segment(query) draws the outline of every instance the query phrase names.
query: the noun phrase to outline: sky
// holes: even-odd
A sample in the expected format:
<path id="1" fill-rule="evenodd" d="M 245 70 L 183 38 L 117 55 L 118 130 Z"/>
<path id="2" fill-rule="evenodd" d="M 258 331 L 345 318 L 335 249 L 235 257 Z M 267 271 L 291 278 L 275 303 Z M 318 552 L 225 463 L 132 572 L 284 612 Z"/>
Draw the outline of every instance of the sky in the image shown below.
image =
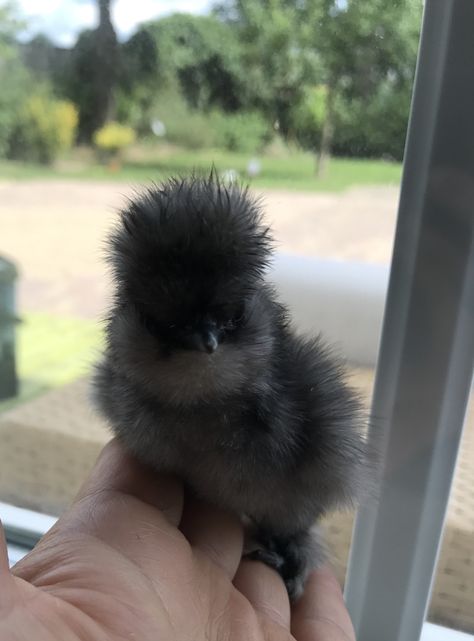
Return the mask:
<path id="1" fill-rule="evenodd" d="M 58 45 L 68 47 L 74 44 L 77 35 L 82 29 L 95 27 L 97 23 L 97 10 L 95 0 L 17 0 L 21 14 L 27 21 L 29 26 L 26 32 L 22 35 L 22 39 L 27 39 L 40 32 L 46 34 Z M 112 5 L 112 18 L 118 34 L 122 40 L 132 33 L 139 23 L 149 19 L 175 12 L 204 13 L 208 10 L 211 4 L 211 0 L 115 0 Z"/>

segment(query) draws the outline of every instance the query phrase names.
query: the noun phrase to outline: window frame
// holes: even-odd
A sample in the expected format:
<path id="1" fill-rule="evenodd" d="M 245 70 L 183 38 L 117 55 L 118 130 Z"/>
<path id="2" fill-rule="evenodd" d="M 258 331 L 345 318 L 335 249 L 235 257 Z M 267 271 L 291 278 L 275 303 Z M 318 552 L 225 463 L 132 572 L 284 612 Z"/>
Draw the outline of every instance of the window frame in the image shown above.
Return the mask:
<path id="1" fill-rule="evenodd" d="M 474 361 L 474 77 L 474 66 L 465 62 L 474 60 L 474 3 L 470 0 L 426 0 L 405 158 L 395 242 L 374 391 L 369 438 L 380 455 L 377 500 L 359 510 L 353 535 L 345 594 L 358 638 L 368 641 L 406 641 L 419 639 L 425 621 L 470 391 Z"/>

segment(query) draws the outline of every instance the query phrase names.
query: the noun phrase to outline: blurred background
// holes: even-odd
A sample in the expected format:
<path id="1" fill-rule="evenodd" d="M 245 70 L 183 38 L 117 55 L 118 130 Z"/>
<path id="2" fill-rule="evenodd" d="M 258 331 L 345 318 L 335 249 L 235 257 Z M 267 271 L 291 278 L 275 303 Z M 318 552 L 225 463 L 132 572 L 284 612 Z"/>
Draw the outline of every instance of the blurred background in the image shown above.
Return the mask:
<path id="1" fill-rule="evenodd" d="M 263 194 L 269 221 L 273 224 L 282 251 L 313 256 L 389 264 L 401 168 L 421 20 L 422 0 L 351 0 L 271 0 L 172 2 L 161 0 L 19 0 L 0 3 L 0 253 L 13 260 L 22 274 L 18 282 L 20 399 L 69 380 L 81 372 L 90 347 L 97 344 L 97 320 L 105 307 L 108 288 L 100 245 L 118 207 L 136 186 L 174 174 L 216 167 L 223 179 L 244 181 Z"/>
<path id="2" fill-rule="evenodd" d="M 356 334 L 359 317 L 373 339 L 365 354 L 348 359 L 353 381 L 369 402 L 395 224 L 403 156 L 423 8 L 423 0 L 176 0 L 32 0 L 0 1 L 0 255 L 9 262 L 0 263 L 0 344 L 3 348 L 3 397 L 0 401 L 0 501 L 58 515 L 68 503 L 109 434 L 88 408 L 85 391 L 91 362 L 100 354 L 101 323 L 110 290 L 103 258 L 103 242 L 121 204 L 141 185 L 191 171 L 209 172 L 213 166 L 224 181 L 247 183 L 262 196 L 267 218 L 274 230 L 280 253 L 318 261 L 306 264 L 316 281 L 327 282 L 329 273 L 340 274 L 323 297 L 327 326 L 335 326 L 344 315 L 347 335 Z M 468 578 L 473 564 L 474 500 L 470 472 L 474 449 L 471 418 L 465 438 L 430 615 L 432 619 L 461 629 L 474 630 L 473 595 Z M 329 524 L 341 580 L 350 539 L 350 519 Z M 311 325 L 319 329 L 317 312 Z"/>

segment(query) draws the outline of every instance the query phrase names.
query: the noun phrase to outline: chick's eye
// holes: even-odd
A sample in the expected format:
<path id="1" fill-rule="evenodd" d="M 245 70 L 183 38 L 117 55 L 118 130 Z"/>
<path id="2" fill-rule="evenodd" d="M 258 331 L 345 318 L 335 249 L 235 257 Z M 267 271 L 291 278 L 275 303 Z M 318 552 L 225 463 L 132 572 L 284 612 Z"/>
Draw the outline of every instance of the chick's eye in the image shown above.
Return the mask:
<path id="1" fill-rule="evenodd" d="M 152 316 L 141 311 L 139 314 L 140 321 L 143 326 L 147 331 L 153 335 L 159 334 L 160 328 L 158 324 Z"/>
<path id="2" fill-rule="evenodd" d="M 244 318 L 244 309 L 242 308 L 237 311 L 232 317 L 223 324 L 223 329 L 228 332 L 232 332 L 238 328 L 243 324 Z"/>
<path id="3" fill-rule="evenodd" d="M 229 320 L 225 322 L 224 322 L 222 326 L 222 329 L 227 332 L 230 332 L 236 329 L 236 326 L 234 321 L 233 320 Z"/>
<path id="4" fill-rule="evenodd" d="M 164 323 L 160 321 L 153 316 L 142 309 L 138 308 L 137 311 L 140 322 L 143 327 L 152 335 L 159 338 L 173 331 L 174 325 L 168 323 Z"/>

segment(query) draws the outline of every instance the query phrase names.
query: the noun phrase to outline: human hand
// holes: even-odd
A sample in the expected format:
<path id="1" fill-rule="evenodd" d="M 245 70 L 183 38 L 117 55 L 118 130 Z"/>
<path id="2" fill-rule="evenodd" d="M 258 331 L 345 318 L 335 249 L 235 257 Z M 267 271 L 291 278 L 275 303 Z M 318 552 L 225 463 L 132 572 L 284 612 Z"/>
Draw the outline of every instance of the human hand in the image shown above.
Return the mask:
<path id="1" fill-rule="evenodd" d="M 174 478 L 155 474 L 128 455 L 116 440 L 104 449 L 89 479 L 72 506 L 29 554 L 9 572 L 3 538 L 0 534 L 0 641 L 200 641 L 355 641 L 355 636 L 337 581 L 328 568 L 315 571 L 309 579 L 303 597 L 291 608 L 284 584 L 273 570 L 259 562 L 242 559 L 243 533 L 241 525 L 234 516 L 185 496 L 180 482 Z"/>

